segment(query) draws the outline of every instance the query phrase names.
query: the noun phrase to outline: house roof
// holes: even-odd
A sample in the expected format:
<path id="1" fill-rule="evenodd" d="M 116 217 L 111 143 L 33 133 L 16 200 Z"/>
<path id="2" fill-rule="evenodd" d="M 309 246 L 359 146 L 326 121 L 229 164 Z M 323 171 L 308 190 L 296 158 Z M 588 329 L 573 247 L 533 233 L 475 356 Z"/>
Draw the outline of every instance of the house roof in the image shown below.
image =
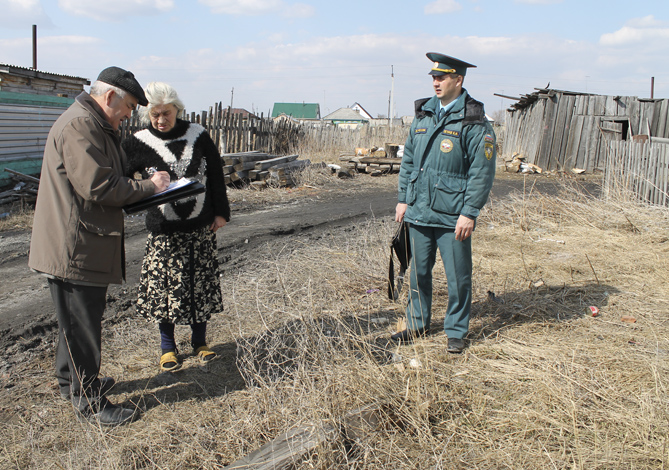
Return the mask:
<path id="1" fill-rule="evenodd" d="M 324 117 L 323 120 L 338 121 L 343 121 L 364 122 L 369 121 L 355 110 L 350 108 L 341 108 L 337 110 Z"/>
<path id="2" fill-rule="evenodd" d="M 76 82 L 80 82 L 85 85 L 90 85 L 90 81 L 85 78 L 73 76 L 58 74 L 36 70 L 29 68 L 0 63 L 0 73 L 4 73 L 27 77 L 37 77 L 45 79 L 68 79 Z"/>
<path id="3" fill-rule="evenodd" d="M 361 115 L 370 118 L 368 119 L 372 119 L 373 118 L 371 114 L 367 112 L 367 110 L 361 105 L 357 102 L 356 102 L 350 107 L 352 108 L 356 108 L 356 107 L 360 108 L 361 112 Z"/>
<path id="4" fill-rule="evenodd" d="M 258 116 L 243 108 L 231 108 L 230 111 L 232 115 L 242 115 L 243 120 L 244 119 L 248 119 L 249 117 L 258 118 Z"/>
<path id="5" fill-rule="evenodd" d="M 570 95 L 579 96 L 577 95 L 592 96 L 596 96 L 590 93 L 585 93 L 572 91 L 543 88 L 535 88 L 536 91 L 530 94 L 524 94 L 519 97 L 513 97 L 504 95 L 496 94 L 496 96 L 500 96 L 504 98 L 517 100 L 517 102 L 511 105 L 508 111 L 520 110 L 528 107 L 541 98 L 549 98 L 554 96 L 557 94 Z"/>
<path id="6" fill-rule="evenodd" d="M 320 119 L 320 109 L 319 104 L 315 103 L 275 103 L 273 108 L 272 115 L 273 118 L 278 116 L 282 113 L 298 119 Z"/>

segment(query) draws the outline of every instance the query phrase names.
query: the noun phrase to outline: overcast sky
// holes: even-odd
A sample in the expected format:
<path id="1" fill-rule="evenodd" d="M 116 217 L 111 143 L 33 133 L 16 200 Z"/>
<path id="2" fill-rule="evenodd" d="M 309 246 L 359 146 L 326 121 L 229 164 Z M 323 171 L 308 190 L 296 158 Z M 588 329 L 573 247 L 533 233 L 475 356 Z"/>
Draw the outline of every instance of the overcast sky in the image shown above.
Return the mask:
<path id="1" fill-rule="evenodd" d="M 322 115 L 358 102 L 373 116 L 388 114 L 391 89 L 396 117 L 413 113 L 413 100 L 433 95 L 426 52 L 442 52 L 479 66 L 469 71 L 464 85 L 473 96 L 484 103 L 489 114 L 509 106 L 513 101 L 496 97 L 495 93 L 520 97 L 550 83 L 551 88 L 593 93 L 650 97 L 652 76 L 655 80 L 655 98 L 669 98 L 669 3 L 665 0 L 433 0 L 301 0 L 0 0 L 0 63 L 32 67 L 32 24 L 38 25 L 38 70 L 95 79 L 101 69 L 113 64 L 133 71 L 143 86 L 150 81 L 165 81 L 175 86 L 189 111 L 201 111 L 217 102 L 267 114 L 275 102 L 320 103 Z"/>

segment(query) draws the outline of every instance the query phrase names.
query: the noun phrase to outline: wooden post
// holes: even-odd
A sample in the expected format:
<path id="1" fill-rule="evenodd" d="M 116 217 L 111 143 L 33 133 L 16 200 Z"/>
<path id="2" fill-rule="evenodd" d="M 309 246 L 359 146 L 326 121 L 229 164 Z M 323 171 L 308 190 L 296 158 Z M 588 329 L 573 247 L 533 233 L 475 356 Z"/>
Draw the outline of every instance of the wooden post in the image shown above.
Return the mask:
<path id="1" fill-rule="evenodd" d="M 343 417 L 342 430 L 336 429 L 333 425 L 323 424 L 322 426 L 308 425 L 294 428 L 282 434 L 245 457 L 232 463 L 224 468 L 224 470 L 288 470 L 307 457 L 320 446 L 333 442 L 337 438 L 342 437 L 352 441 L 363 437 L 376 429 L 380 425 L 379 407 L 375 405 L 367 405 L 349 412 Z"/>

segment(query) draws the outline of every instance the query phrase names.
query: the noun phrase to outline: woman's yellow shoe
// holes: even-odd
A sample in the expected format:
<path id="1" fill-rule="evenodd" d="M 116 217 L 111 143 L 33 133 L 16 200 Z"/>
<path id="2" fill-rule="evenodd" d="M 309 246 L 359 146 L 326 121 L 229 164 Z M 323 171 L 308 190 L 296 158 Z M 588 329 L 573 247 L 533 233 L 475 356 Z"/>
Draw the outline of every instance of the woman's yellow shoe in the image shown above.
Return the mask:
<path id="1" fill-rule="evenodd" d="M 174 371 L 180 367 L 176 353 L 171 351 L 162 355 L 160 359 L 160 366 L 161 370 L 166 371 Z"/>
<path id="2" fill-rule="evenodd" d="M 195 351 L 195 355 L 203 362 L 208 362 L 214 358 L 216 357 L 216 353 L 209 348 L 209 347 L 205 345 L 206 346 L 201 346 L 196 349 Z"/>

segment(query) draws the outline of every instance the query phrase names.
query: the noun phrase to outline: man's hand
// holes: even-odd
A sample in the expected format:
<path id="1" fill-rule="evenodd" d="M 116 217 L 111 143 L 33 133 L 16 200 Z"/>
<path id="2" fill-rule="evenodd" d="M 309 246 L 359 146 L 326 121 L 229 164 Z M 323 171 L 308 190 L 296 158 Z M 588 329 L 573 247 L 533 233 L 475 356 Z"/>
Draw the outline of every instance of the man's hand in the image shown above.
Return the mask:
<path id="1" fill-rule="evenodd" d="M 154 184 L 155 188 L 154 190 L 154 194 L 161 192 L 167 189 L 170 183 L 170 177 L 168 172 L 164 171 L 156 171 L 150 179 Z"/>
<path id="2" fill-rule="evenodd" d="M 404 216 L 408 206 L 404 203 L 398 203 L 396 207 L 396 214 L 395 221 L 398 222 L 402 222 L 404 218 Z"/>
<path id="3" fill-rule="evenodd" d="M 215 216 L 214 222 L 211 224 L 210 229 L 211 231 L 215 232 L 220 228 L 224 227 L 226 225 L 227 221 L 223 217 L 219 216 Z"/>
<path id="4" fill-rule="evenodd" d="M 455 239 L 459 241 L 463 241 L 470 237 L 473 232 L 474 228 L 475 222 L 474 220 L 462 215 L 460 215 L 456 223 L 455 232 Z"/>

